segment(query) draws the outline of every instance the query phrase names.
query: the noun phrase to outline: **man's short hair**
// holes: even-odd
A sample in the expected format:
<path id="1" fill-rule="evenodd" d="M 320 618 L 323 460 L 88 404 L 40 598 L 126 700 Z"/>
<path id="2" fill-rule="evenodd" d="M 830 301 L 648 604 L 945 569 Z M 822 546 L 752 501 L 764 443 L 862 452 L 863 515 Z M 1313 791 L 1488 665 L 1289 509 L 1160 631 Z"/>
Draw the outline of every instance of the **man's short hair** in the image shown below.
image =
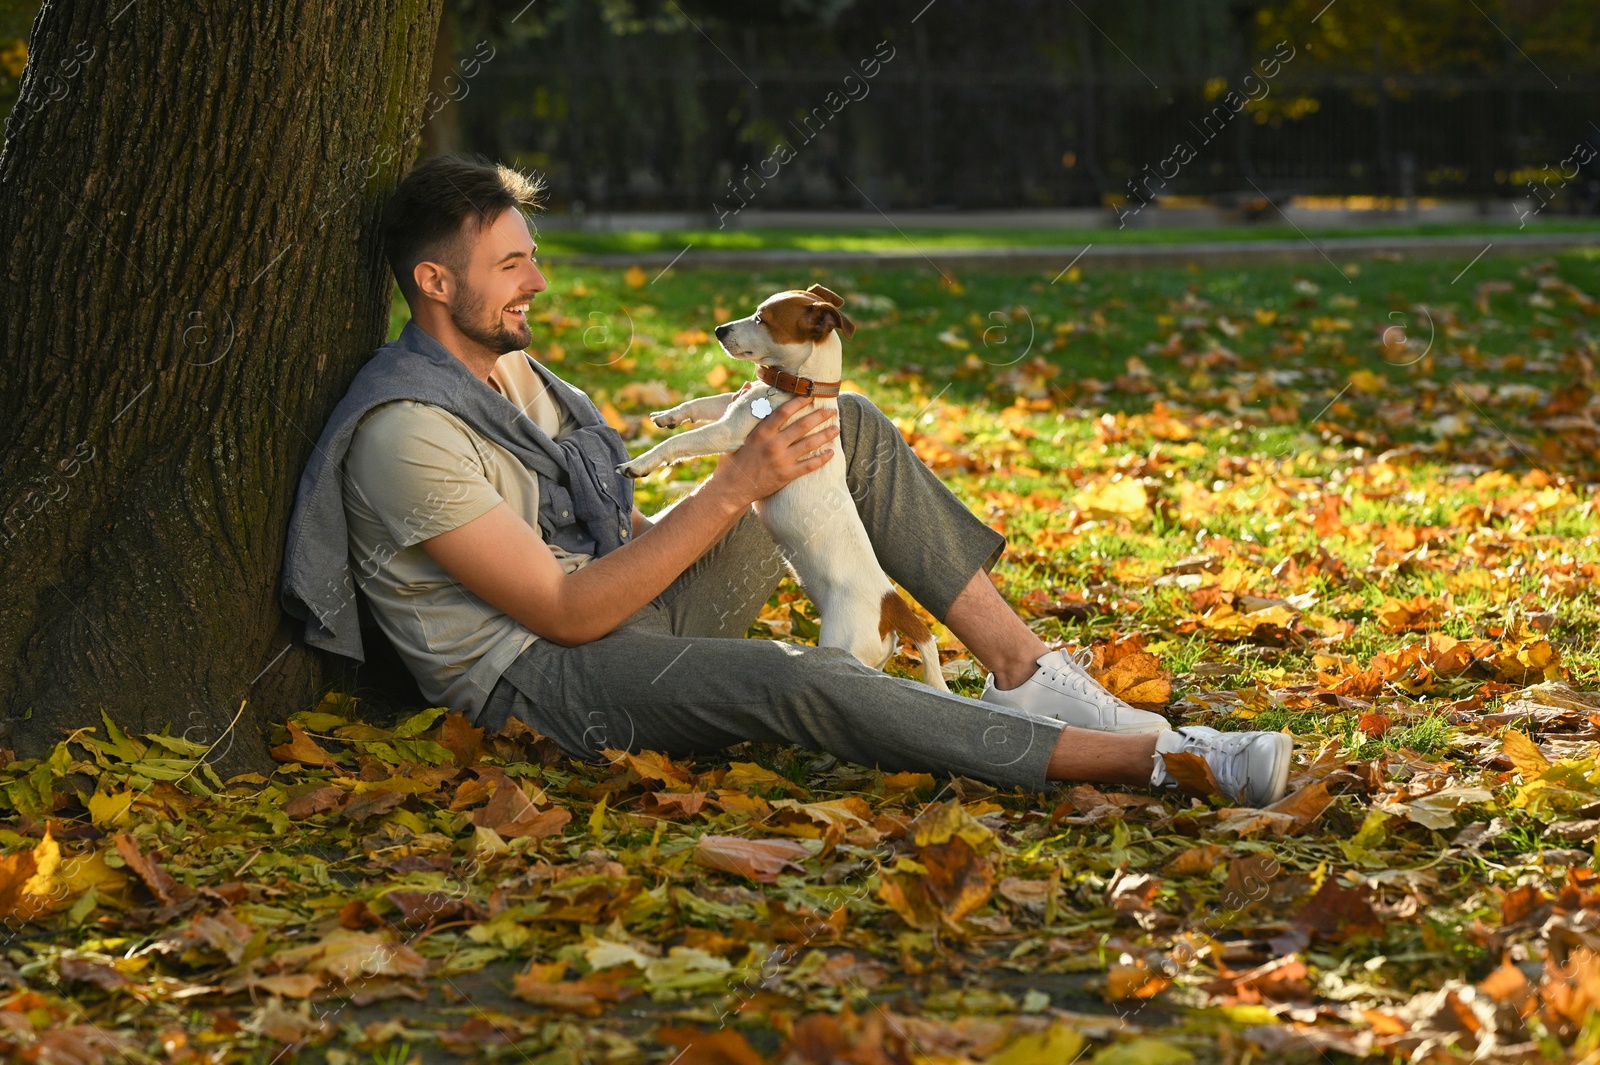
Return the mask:
<path id="1" fill-rule="evenodd" d="M 465 238 L 469 218 L 474 221 L 477 234 L 492 224 L 507 209 L 532 209 L 540 206 L 544 186 L 542 180 L 478 156 L 447 155 L 430 159 L 413 169 L 398 185 L 383 211 L 382 236 L 384 253 L 407 302 L 415 305 L 417 294 L 413 267 L 424 261 L 439 262 L 458 274 L 465 271 L 470 244 Z"/>

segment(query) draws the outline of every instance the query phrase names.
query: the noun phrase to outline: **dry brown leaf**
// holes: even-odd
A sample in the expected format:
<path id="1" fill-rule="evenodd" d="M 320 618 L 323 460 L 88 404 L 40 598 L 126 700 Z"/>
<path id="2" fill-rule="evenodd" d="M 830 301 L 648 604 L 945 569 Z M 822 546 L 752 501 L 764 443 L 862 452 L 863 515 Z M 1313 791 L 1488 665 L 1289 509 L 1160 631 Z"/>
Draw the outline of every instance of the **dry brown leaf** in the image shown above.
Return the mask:
<path id="1" fill-rule="evenodd" d="M 475 812 L 471 823 L 479 827 L 492 829 L 505 839 L 524 837 L 538 839 L 558 833 L 571 819 L 570 811 L 556 806 L 542 812 L 515 781 L 509 778 L 502 778 L 489 803 Z"/>
<path id="2" fill-rule="evenodd" d="M 562 979 L 568 966 L 564 960 L 545 964 L 531 964 L 527 970 L 514 974 L 512 995 L 544 1008 L 590 1016 L 599 1016 L 606 1004 L 622 1001 L 638 993 L 640 988 L 617 982 L 625 973 L 626 967 L 608 970 L 601 974 L 573 981 Z"/>
<path id="3" fill-rule="evenodd" d="M 305 948 L 298 948 L 275 955 L 274 960 L 281 963 L 289 960 L 289 956 L 304 957 L 303 971 L 310 973 L 324 973 L 330 978 L 348 985 L 379 976 L 420 978 L 428 974 L 428 962 L 410 946 L 392 941 L 380 933 L 335 928 L 317 943 Z"/>
<path id="4" fill-rule="evenodd" d="M 447 714 L 432 734 L 432 739 L 451 752 L 457 767 L 464 769 L 474 764 L 478 759 L 483 743 L 484 729 L 475 726 L 462 714 L 454 712 Z"/>
<path id="5" fill-rule="evenodd" d="M 316 993 L 325 987 L 325 982 L 318 976 L 307 973 L 294 973 L 292 974 L 275 974 L 252 980 L 248 986 L 288 998 L 305 999 Z"/>
<path id="6" fill-rule="evenodd" d="M 1251 853 L 1235 857 L 1230 861 L 1226 880 L 1218 904 L 1221 910 L 1228 912 L 1242 909 L 1267 897 L 1271 883 L 1281 871 L 1281 865 L 1269 856 Z"/>
<path id="7" fill-rule="evenodd" d="M 153 859 L 142 854 L 134 837 L 126 832 L 114 837 L 117 850 L 129 869 L 136 873 L 162 904 L 170 904 L 177 900 L 189 897 L 192 893 L 187 887 L 177 884 L 167 872 Z"/>
<path id="8" fill-rule="evenodd" d="M 1205 844 L 1188 848 L 1173 857 L 1162 867 L 1164 872 L 1171 876 L 1203 874 L 1216 867 L 1228 853 L 1228 847 L 1218 844 Z"/>
<path id="9" fill-rule="evenodd" d="M 698 814 L 704 805 L 706 798 L 706 793 L 702 791 L 688 792 L 656 792 L 645 795 L 640 806 L 642 812 L 653 816 L 671 819 L 689 817 Z"/>
<path id="10" fill-rule="evenodd" d="M 1291 954 L 1245 972 L 1232 972 L 1224 969 L 1218 978 L 1203 986 L 1207 992 L 1223 999 L 1225 1004 L 1258 1004 L 1266 1001 L 1273 1002 L 1300 1001 L 1312 998 L 1313 992 L 1307 981 L 1309 970 L 1302 960 Z"/>
<path id="11" fill-rule="evenodd" d="M 981 907 L 990 899 L 994 886 L 993 872 L 988 863 L 965 838 L 955 834 L 945 842 L 918 847 L 916 862 L 901 861 L 881 875 L 878 896 L 915 929 L 929 930 L 943 927 L 959 931 L 961 919 Z"/>
<path id="12" fill-rule="evenodd" d="M 1327 942 L 1338 943 L 1357 935 L 1380 936 L 1383 930 L 1382 922 L 1371 906 L 1368 892 L 1364 885 L 1355 889 L 1347 889 L 1339 885 L 1335 877 L 1330 874 L 1317 892 L 1294 916 L 1293 923 Z"/>
<path id="13" fill-rule="evenodd" d="M 792 840 L 748 839 L 740 837 L 710 834 L 699 837 L 693 852 L 693 863 L 706 868 L 742 875 L 759 882 L 774 883 L 778 874 L 788 869 L 803 871 L 804 867 L 799 863 L 811 856 L 808 848 Z"/>
<path id="14" fill-rule="evenodd" d="M 285 815 L 294 820 L 300 820 L 336 809 L 344 800 L 347 793 L 342 789 L 327 784 L 307 790 L 291 791 L 286 797 L 283 807 Z"/>
<path id="15" fill-rule="evenodd" d="M 129 985 L 131 981 L 119 970 L 109 965 L 89 959 L 66 957 L 59 962 L 59 970 L 62 980 L 75 983 L 88 983 L 107 991 L 115 990 Z"/>

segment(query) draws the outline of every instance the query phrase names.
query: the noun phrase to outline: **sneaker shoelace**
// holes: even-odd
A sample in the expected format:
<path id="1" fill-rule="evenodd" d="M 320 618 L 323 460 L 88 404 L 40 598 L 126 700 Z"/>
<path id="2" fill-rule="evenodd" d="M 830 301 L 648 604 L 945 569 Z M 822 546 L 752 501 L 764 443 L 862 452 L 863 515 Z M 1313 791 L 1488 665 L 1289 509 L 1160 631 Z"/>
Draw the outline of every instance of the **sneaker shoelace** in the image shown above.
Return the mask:
<path id="1" fill-rule="evenodd" d="M 1064 670 L 1046 666 L 1046 683 L 1079 697 L 1096 706 L 1120 709 L 1124 704 L 1101 685 L 1087 672 L 1086 664 L 1093 659 L 1091 649 L 1086 648 L 1076 652 L 1064 652 L 1064 658 L 1079 668 Z"/>

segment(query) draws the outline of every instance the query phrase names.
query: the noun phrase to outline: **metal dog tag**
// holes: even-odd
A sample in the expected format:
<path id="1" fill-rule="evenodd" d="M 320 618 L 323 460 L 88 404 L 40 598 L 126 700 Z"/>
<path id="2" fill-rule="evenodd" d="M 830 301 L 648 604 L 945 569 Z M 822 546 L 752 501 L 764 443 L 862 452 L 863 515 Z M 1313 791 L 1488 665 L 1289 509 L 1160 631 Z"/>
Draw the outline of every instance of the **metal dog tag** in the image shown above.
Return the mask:
<path id="1" fill-rule="evenodd" d="M 752 414 L 759 419 L 763 419 L 772 413 L 772 407 L 768 398 L 763 396 L 753 400 L 749 408 Z"/>

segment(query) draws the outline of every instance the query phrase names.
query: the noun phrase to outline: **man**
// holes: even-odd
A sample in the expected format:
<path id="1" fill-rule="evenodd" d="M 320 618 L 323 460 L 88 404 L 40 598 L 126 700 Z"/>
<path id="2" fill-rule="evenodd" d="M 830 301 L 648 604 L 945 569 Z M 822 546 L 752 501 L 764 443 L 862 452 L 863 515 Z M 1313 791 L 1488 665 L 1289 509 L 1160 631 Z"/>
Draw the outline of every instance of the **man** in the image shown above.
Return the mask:
<path id="1" fill-rule="evenodd" d="M 517 716 L 576 756 L 592 758 L 602 749 L 712 750 L 747 740 L 788 742 L 882 768 L 952 772 L 1035 789 L 1055 780 L 1174 787 L 1161 754 L 1190 751 L 1204 758 L 1231 799 L 1264 806 L 1283 795 L 1292 752 L 1288 735 L 1182 728 L 1111 697 L 1073 658 L 1047 648 L 1004 602 L 987 576 L 1005 541 L 975 518 L 912 453 L 888 419 L 857 395 L 841 396 L 837 417 L 798 398 L 777 409 L 691 494 L 652 520 L 633 507 L 631 483 L 614 472 L 628 453 L 585 396 L 527 357 L 529 306 L 546 287 L 524 211 L 537 204 L 538 186 L 505 166 L 443 157 L 421 165 L 399 185 L 384 214 L 385 252 L 413 316 L 399 339 L 378 350 L 334 412 L 301 482 L 285 555 L 284 600 L 316 646 L 360 657 L 352 576 L 426 695 L 492 729 Z M 819 466 L 842 447 L 851 492 L 884 569 L 954 633 L 991 672 L 980 702 L 869 669 L 844 651 L 742 638 L 784 571 L 781 556 L 751 511 L 751 504 Z"/>

